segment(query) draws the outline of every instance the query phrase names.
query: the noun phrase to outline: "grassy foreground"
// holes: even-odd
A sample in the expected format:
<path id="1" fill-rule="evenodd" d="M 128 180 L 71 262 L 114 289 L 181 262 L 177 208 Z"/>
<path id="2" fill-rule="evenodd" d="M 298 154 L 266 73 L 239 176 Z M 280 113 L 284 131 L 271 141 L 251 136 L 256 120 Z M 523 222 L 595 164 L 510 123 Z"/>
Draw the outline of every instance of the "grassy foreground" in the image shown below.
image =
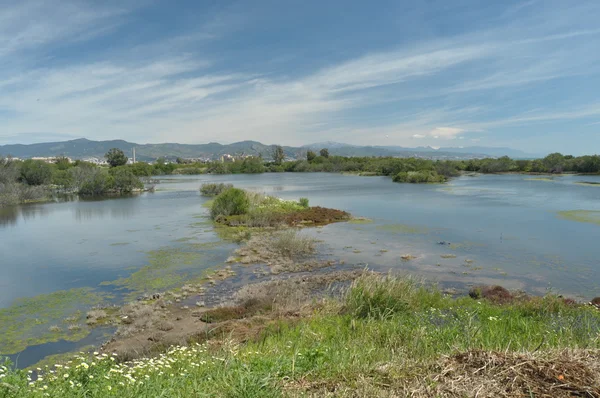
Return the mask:
<path id="1" fill-rule="evenodd" d="M 120 364 L 109 352 L 78 356 L 66 364 L 41 370 L 41 376 L 34 382 L 26 371 L 12 370 L 9 364 L 0 368 L 0 397 L 236 397 L 337 396 L 344 397 L 381 396 L 451 397 L 474 396 L 541 397 L 600 396 L 600 312 L 590 307 L 574 304 L 557 297 L 521 298 L 500 305 L 484 299 L 475 300 L 469 297 L 451 298 L 438 290 L 406 278 L 365 274 L 358 278 L 341 298 L 309 303 L 298 313 L 279 316 L 266 323 L 258 333 L 247 333 L 245 338 L 232 338 L 236 333 L 226 333 L 186 347 L 173 347 L 158 357 Z M 228 329 L 249 327 L 248 320 L 237 320 Z"/>

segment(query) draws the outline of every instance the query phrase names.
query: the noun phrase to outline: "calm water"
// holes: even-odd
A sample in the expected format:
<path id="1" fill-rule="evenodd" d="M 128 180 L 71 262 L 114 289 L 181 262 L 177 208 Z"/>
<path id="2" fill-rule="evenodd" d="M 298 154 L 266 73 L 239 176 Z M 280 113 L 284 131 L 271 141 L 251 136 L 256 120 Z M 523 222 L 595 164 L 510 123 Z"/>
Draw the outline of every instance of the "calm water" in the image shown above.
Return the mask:
<path id="1" fill-rule="evenodd" d="M 79 287 L 97 287 L 103 282 L 125 277 L 148 263 L 148 252 L 159 248 L 214 241 L 218 238 L 202 217 L 207 213 L 197 189 L 204 182 L 230 182 L 240 187 L 260 191 L 290 199 L 309 197 L 312 205 L 338 208 L 374 220 L 368 224 L 338 224 L 306 231 L 322 240 L 327 255 L 344 260 L 347 265 L 367 265 L 375 269 L 391 268 L 422 275 L 445 284 L 467 285 L 472 283 L 497 282 L 509 287 L 543 293 L 548 287 L 559 292 L 584 298 L 600 295 L 600 225 L 559 219 L 555 212 L 565 210 L 600 210 L 600 186 L 582 186 L 574 183 L 582 180 L 600 182 L 600 177 L 563 176 L 549 181 L 533 180 L 529 177 L 516 175 L 461 177 L 445 185 L 424 185 L 394 184 L 388 178 L 344 176 L 336 174 L 262 174 L 264 175 L 177 177 L 165 179 L 155 192 L 132 197 L 99 201 L 77 201 L 26 206 L 0 210 L 0 308 L 10 306 L 15 299 Z M 233 244 L 201 249 L 206 253 L 199 262 L 186 265 L 186 273 L 197 273 L 223 263 L 233 249 Z M 415 260 L 403 261 L 401 255 L 415 255 Z M 118 302 L 124 292 L 116 292 Z"/>

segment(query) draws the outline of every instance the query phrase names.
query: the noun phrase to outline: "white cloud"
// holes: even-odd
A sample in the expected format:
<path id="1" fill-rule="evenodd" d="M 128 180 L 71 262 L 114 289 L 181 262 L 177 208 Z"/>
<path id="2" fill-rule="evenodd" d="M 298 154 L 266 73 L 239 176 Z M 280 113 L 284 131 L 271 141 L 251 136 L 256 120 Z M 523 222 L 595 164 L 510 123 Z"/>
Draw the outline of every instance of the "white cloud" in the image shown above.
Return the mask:
<path id="1" fill-rule="evenodd" d="M 600 105 L 593 104 L 583 108 L 553 112 L 541 107 L 540 111 L 499 116 L 486 100 L 492 92 L 508 104 L 512 91 L 560 77 L 575 76 L 595 71 L 589 66 L 600 60 L 597 51 L 589 51 L 595 42 L 566 41 L 599 34 L 598 29 L 578 30 L 558 25 L 546 15 L 473 34 L 419 43 L 414 46 L 378 51 L 307 71 L 301 76 L 278 75 L 269 70 L 250 72 L 221 61 L 220 54 L 184 50 L 200 41 L 211 40 L 227 30 L 226 16 L 221 16 L 179 37 L 169 37 L 163 42 L 135 46 L 135 58 L 123 50 L 69 62 L 55 63 L 42 68 L 46 46 L 68 44 L 85 34 L 102 35 L 118 26 L 131 7 L 87 6 L 73 1 L 62 1 L 51 6 L 39 0 L 0 10 L 0 56 L 10 60 L 11 67 L 0 70 L 0 139 L 18 134 L 43 131 L 94 138 L 122 138 L 144 142 L 171 141 L 186 142 L 231 141 L 253 139 L 274 143 L 298 144 L 325 138 L 364 144 L 398 144 L 420 139 L 428 143 L 438 140 L 463 139 L 463 134 L 503 126 L 512 126 L 600 115 Z M 572 20 L 590 13 L 560 5 L 553 11 L 556 17 L 567 13 Z M 538 4 L 533 2 L 527 7 L 510 11 L 516 15 Z M 470 97 L 485 91 L 486 98 L 475 101 Z M 31 13 L 48 18 L 23 18 Z M 39 58 L 31 59 L 37 48 Z M 169 52 L 170 45 L 179 51 Z M 574 43 L 571 47 L 557 44 Z"/>
<path id="2" fill-rule="evenodd" d="M 456 138 L 456 136 L 464 131 L 463 129 L 452 127 L 437 127 L 430 131 L 429 135 L 434 137 L 436 138 L 451 139 Z"/>

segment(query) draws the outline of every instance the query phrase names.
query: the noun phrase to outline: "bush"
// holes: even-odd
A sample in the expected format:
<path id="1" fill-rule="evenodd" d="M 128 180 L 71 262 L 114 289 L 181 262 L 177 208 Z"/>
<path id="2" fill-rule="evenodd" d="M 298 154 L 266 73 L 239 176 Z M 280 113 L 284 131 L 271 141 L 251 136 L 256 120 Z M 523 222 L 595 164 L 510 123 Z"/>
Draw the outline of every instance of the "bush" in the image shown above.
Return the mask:
<path id="1" fill-rule="evenodd" d="M 276 235 L 273 240 L 272 245 L 273 250 L 278 253 L 283 257 L 292 258 L 304 257 L 313 253 L 315 249 L 315 241 L 312 237 L 301 235 L 295 230 L 287 230 Z"/>
<path id="2" fill-rule="evenodd" d="M 20 177 L 21 181 L 29 185 L 44 185 L 49 183 L 52 177 L 52 166 L 42 161 L 28 159 L 22 163 L 20 172 Z"/>
<path id="3" fill-rule="evenodd" d="M 78 191 L 79 194 L 84 195 L 96 196 L 105 194 L 113 188 L 114 184 L 114 178 L 110 175 L 104 170 L 100 169 L 90 169 L 90 170 L 82 181 Z"/>
<path id="4" fill-rule="evenodd" d="M 233 184 L 217 183 L 205 183 L 200 187 L 200 191 L 203 196 L 216 196 L 220 194 L 224 191 L 228 189 L 233 188 Z"/>
<path id="5" fill-rule="evenodd" d="M 139 178 L 128 168 L 118 167 L 111 169 L 111 173 L 114 179 L 114 189 L 121 193 L 129 193 L 136 189 L 143 189 L 143 184 Z"/>
<path id="6" fill-rule="evenodd" d="M 184 175 L 195 175 L 204 174 L 205 169 L 197 167 L 181 167 L 183 168 L 178 168 L 176 171 L 177 174 Z"/>
<path id="7" fill-rule="evenodd" d="M 441 183 L 447 181 L 446 177 L 439 175 L 436 171 L 427 170 L 425 171 L 407 171 L 400 172 L 393 177 L 393 182 L 406 183 Z"/>
<path id="8" fill-rule="evenodd" d="M 54 185 L 67 189 L 71 187 L 73 183 L 73 177 L 69 170 L 65 170 L 57 169 L 53 174 L 51 182 Z"/>
<path id="9" fill-rule="evenodd" d="M 302 206 L 304 208 L 308 208 L 309 206 L 309 199 L 307 198 L 300 198 L 299 201 L 300 206 Z"/>
<path id="10" fill-rule="evenodd" d="M 221 216 L 242 215 L 247 213 L 249 209 L 250 203 L 245 191 L 237 188 L 229 188 L 217 196 L 214 201 L 211 208 L 211 218 L 216 219 Z"/>

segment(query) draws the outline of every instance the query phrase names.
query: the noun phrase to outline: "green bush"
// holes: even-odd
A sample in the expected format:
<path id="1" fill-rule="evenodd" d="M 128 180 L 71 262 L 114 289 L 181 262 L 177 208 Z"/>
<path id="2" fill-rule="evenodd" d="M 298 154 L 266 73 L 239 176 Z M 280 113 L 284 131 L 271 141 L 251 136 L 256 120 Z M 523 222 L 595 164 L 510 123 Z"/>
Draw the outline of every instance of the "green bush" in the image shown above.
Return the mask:
<path id="1" fill-rule="evenodd" d="M 129 193 L 136 189 L 143 189 L 143 184 L 139 178 L 128 168 L 118 167 L 111 169 L 111 173 L 114 179 L 114 189 L 121 193 Z"/>
<path id="2" fill-rule="evenodd" d="M 309 199 L 307 198 L 300 198 L 299 201 L 300 206 L 304 208 L 309 208 Z"/>
<path id="3" fill-rule="evenodd" d="M 72 173 L 68 170 L 57 169 L 53 172 L 51 183 L 54 185 L 64 188 L 70 188 L 73 184 L 73 178 Z"/>
<path id="4" fill-rule="evenodd" d="M 21 181 L 29 185 L 44 185 L 49 183 L 52 177 L 52 166 L 42 161 L 28 159 L 23 162 L 20 169 L 20 177 Z"/>
<path id="5" fill-rule="evenodd" d="M 445 176 L 440 175 L 435 171 L 427 170 L 422 171 L 404 171 L 400 172 L 393 177 L 393 182 L 406 183 L 442 183 L 447 180 Z"/>
<path id="6" fill-rule="evenodd" d="M 200 187 L 200 191 L 203 196 L 216 196 L 220 194 L 224 191 L 228 189 L 233 188 L 233 184 L 217 183 L 205 183 Z"/>
<path id="7" fill-rule="evenodd" d="M 229 188 L 221 193 L 215 198 L 211 208 L 211 218 L 216 219 L 221 216 L 242 215 L 247 213 L 249 209 L 250 203 L 245 191 L 237 188 Z"/>
<path id="8" fill-rule="evenodd" d="M 114 185 L 114 178 L 109 173 L 104 170 L 100 169 L 91 169 L 85 176 L 81 183 L 78 193 L 82 195 L 95 196 L 102 195 L 113 189 Z"/>

